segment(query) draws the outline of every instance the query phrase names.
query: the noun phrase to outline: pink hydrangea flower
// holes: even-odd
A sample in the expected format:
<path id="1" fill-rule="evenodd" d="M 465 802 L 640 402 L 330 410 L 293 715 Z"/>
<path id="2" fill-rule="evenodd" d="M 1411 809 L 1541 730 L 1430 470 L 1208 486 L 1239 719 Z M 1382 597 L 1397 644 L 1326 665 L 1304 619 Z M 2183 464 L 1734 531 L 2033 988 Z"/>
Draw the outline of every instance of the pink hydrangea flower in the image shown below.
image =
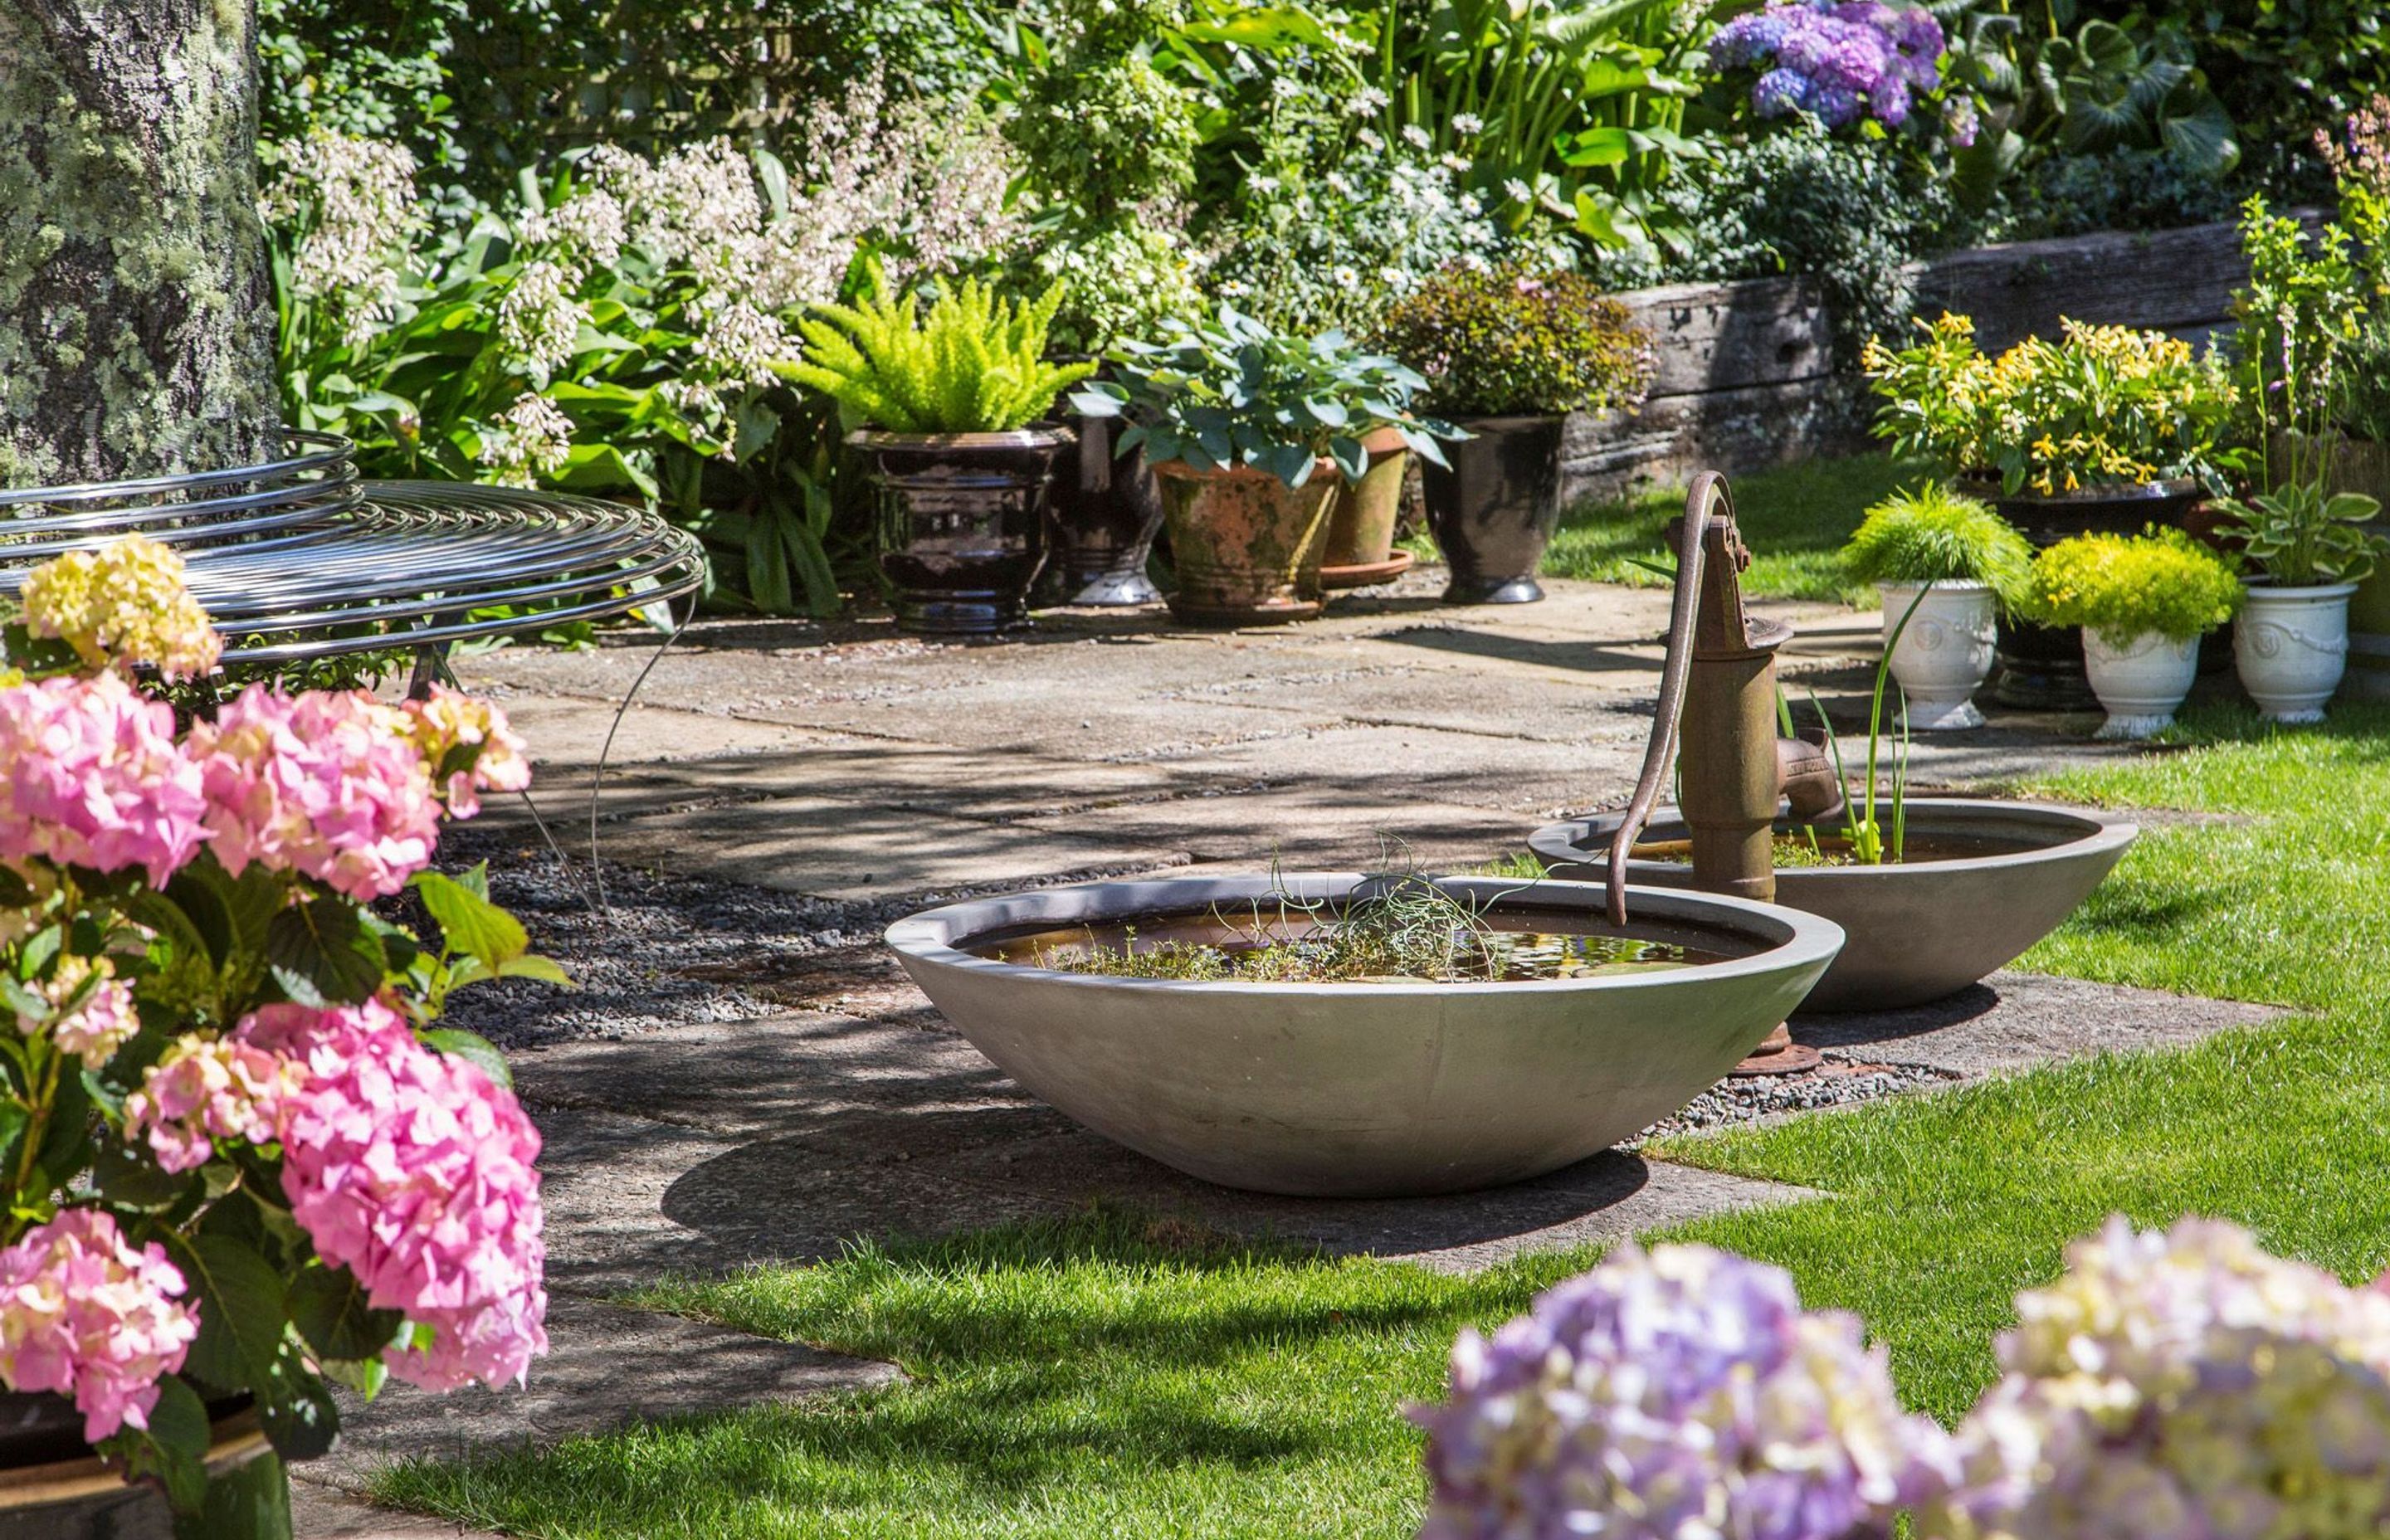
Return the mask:
<path id="1" fill-rule="evenodd" d="M 71 954 L 61 958 L 49 980 L 35 988 L 51 1004 L 48 1012 L 17 1011 L 17 1026 L 21 1035 L 45 1033 L 60 1051 L 79 1058 L 85 1067 L 96 1070 L 105 1065 L 139 1027 L 131 989 L 114 978 L 114 964 L 108 958 L 87 959 Z"/>
<path id="2" fill-rule="evenodd" d="M 218 858 L 236 875 L 251 863 L 302 873 L 362 902 L 394 893 L 431 858 L 441 811 L 405 714 L 362 692 L 309 692 L 293 698 L 253 685 L 220 711 L 215 722 L 194 726 L 186 750 L 200 765 L 207 803 L 206 827 Z"/>
<path id="3" fill-rule="evenodd" d="M 493 702 L 434 686 L 426 699 L 404 702 L 414 738 L 434 782 L 441 782 L 449 812 L 459 819 L 476 815 L 481 790 L 515 791 L 529 787 L 532 773 L 521 739 L 512 733 L 502 711 Z M 469 762 L 460 768 L 448 768 L 454 760 L 466 759 L 458 751 L 470 751 Z"/>
<path id="4" fill-rule="evenodd" d="M 281 1004 L 263 1007 L 243 1021 L 236 1036 L 297 1062 L 302 1084 L 282 1101 L 283 1184 L 295 1215 L 326 1262 L 350 1268 L 374 1304 L 433 1329 L 429 1344 L 386 1354 L 394 1375 L 427 1388 L 448 1391 L 475 1380 L 493 1386 L 521 1380 L 532 1358 L 546 1352 L 543 1221 L 536 1161 L 540 1137 L 514 1097 L 469 1062 L 427 1049 L 388 1007 L 377 1002 L 326 1011 Z"/>
<path id="5" fill-rule="evenodd" d="M 19 1392 L 49 1392 L 70 1396 L 85 1418 L 84 1438 L 96 1444 L 126 1425 L 144 1430 L 159 1395 L 158 1380 L 180 1368 L 199 1328 L 195 1311 L 177 1302 L 187 1286 L 161 1246 L 153 1242 L 136 1251 L 127 1244 L 111 1215 L 93 1210 L 65 1210 L 0 1251 L 0 1380 Z"/>
<path id="6" fill-rule="evenodd" d="M 187 1171 L 206 1162 L 219 1138 L 262 1144 L 276 1140 L 283 1101 L 300 1084 L 300 1069 L 269 1050 L 235 1038 L 215 1039 L 193 1033 L 181 1038 L 146 1072 L 142 1085 L 124 1103 L 127 1135 L 145 1133 L 159 1164 L 171 1174 Z"/>
<path id="7" fill-rule="evenodd" d="M 198 769 L 176 748 L 172 709 L 140 695 L 119 675 L 104 674 L 92 678 L 60 678 L 0 687 L 0 860 L 37 859 L 108 871 L 139 868 L 157 885 L 193 856 L 202 837 L 200 817 L 206 806 Z"/>

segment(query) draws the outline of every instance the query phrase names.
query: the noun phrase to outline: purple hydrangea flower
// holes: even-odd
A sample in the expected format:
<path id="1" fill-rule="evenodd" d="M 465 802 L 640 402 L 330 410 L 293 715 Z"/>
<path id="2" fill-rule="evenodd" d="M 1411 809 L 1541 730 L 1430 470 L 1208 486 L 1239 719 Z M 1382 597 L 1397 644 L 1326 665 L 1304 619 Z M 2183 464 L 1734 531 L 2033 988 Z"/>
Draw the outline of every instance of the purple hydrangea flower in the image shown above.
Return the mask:
<path id="1" fill-rule="evenodd" d="M 1858 1534 L 1887 1534 L 1895 1510 L 1945 1496 L 1958 1474 L 1949 1437 L 1934 1421 L 1900 1410 L 1883 1351 L 1866 1348 L 1857 1318 L 1843 1313 L 1803 1313 L 1788 1274 L 1702 1246 L 1664 1246 L 1647 1253 L 1628 1245 L 1588 1273 L 1549 1290 L 1489 1341 L 1465 1331 L 1453 1351 L 1449 1403 L 1412 1413 L 1430 1433 L 1427 1458 L 1435 1492 L 1419 1540 L 1523 1540 L 1584 1535 L 1611 1540 L 1670 1540 L 1723 1534 L 1742 1540 L 1843 1540 Z"/>
<path id="2" fill-rule="evenodd" d="M 1735 18 L 1720 30 L 1712 44 L 1713 61 L 1728 68 L 1750 67 L 1763 71 L 1751 98 L 1761 117 L 1781 117 L 1795 111 L 1809 111 L 1833 128 L 1870 115 L 1894 128 L 1908 121 L 1912 93 L 1938 89 L 1945 35 L 1938 20 L 1921 9 L 1870 0 L 1779 0 L 1761 10 Z"/>

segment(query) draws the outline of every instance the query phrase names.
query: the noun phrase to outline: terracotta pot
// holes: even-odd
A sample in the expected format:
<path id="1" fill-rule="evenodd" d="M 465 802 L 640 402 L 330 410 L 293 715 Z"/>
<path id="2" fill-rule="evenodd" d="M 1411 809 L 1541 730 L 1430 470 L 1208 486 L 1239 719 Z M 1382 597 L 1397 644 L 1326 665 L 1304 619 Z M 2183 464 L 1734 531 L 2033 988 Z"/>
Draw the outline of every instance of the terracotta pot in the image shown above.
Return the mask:
<path id="1" fill-rule="evenodd" d="M 1053 564 L 1063 601 L 1075 605 L 1132 606 L 1160 601 L 1161 596 L 1146 574 L 1147 562 L 1163 518 L 1160 490 L 1140 449 L 1115 456 L 1116 421 L 1073 414 L 1071 424 L 1077 443 L 1060 453 L 1050 498 L 1055 545 Z"/>
<path id="2" fill-rule="evenodd" d="M 1445 446 L 1451 468 L 1423 465 L 1424 490 L 1430 527 L 1453 573 L 1443 599 L 1458 604 L 1535 602 L 1545 597 L 1535 577 L 1560 520 L 1560 455 L 1565 417 L 1549 416 L 1468 419 L 1462 425 L 1472 436 Z"/>
<path id="3" fill-rule="evenodd" d="M 1169 602 L 1174 616 L 1192 625 L 1235 625 L 1279 623 L 1313 618 L 1325 608 L 1320 580 L 1329 518 L 1342 482 L 1332 462 L 1321 458 L 1302 488 L 1291 488 L 1269 472 L 1243 467 L 1200 471 L 1178 460 L 1155 464 L 1176 574 L 1176 588 Z"/>
<path id="4" fill-rule="evenodd" d="M 204 1511 L 177 1519 L 161 1488 L 151 1483 L 129 1483 L 99 1460 L 80 1440 L 81 1418 L 63 1397 L 0 1392 L 0 1533 L 15 1540 L 291 1540 L 288 1474 L 262 1434 L 253 1410 L 232 1411 L 215 1419 L 206 1464 L 210 1478 Z"/>
<path id="5" fill-rule="evenodd" d="M 2189 528 L 2191 517 L 2205 499 L 2204 489 L 2193 479 L 2091 488 L 2049 496 L 2004 494 L 1997 481 L 1961 480 L 1960 490 L 1987 503 L 2038 548 L 2084 533 L 2139 534 L 2148 524 Z M 2082 711 L 2096 709 L 2099 701 L 2087 678 L 2079 628 L 2047 627 L 2002 616 L 1993 697 L 2003 705 L 2025 710 Z M 2219 649 L 2212 662 L 2220 668 L 2228 655 Z"/>
<path id="6" fill-rule="evenodd" d="M 919 634 L 990 635 L 1028 622 L 1027 596 L 1046 557 L 1046 503 L 1057 454 L 1070 439 L 1060 429 L 1034 428 L 1003 432 L 931 435 L 857 431 L 846 441 L 867 456 L 877 500 L 880 567 L 894 589 L 893 601 L 900 629 Z"/>
<path id="7" fill-rule="evenodd" d="M 1393 550 L 1411 454 L 1398 430 L 1382 428 L 1361 440 L 1369 456 L 1368 468 L 1360 481 L 1348 487 L 1335 499 L 1323 561 L 1322 584 L 1329 589 L 1357 587 L 1389 581 L 1414 564 L 1411 554 Z"/>

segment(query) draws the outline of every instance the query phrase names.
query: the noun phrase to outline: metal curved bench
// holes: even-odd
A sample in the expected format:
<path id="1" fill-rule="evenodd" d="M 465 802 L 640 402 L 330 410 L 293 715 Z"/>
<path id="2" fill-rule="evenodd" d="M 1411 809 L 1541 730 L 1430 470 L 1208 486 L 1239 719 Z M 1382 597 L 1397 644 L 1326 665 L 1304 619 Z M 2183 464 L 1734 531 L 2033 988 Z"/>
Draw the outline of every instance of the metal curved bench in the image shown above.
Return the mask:
<path id="1" fill-rule="evenodd" d="M 644 511 L 572 494 L 438 481 L 365 481 L 356 475 L 346 440 L 297 432 L 286 459 L 226 471 L 109 483 L 0 492 L 0 594 L 14 595 L 28 565 L 135 532 L 177 547 L 186 558 L 188 584 L 224 635 L 226 664 L 269 664 L 403 648 L 435 657 L 454 642 L 664 606 L 701 586 L 705 562 L 697 538 Z"/>

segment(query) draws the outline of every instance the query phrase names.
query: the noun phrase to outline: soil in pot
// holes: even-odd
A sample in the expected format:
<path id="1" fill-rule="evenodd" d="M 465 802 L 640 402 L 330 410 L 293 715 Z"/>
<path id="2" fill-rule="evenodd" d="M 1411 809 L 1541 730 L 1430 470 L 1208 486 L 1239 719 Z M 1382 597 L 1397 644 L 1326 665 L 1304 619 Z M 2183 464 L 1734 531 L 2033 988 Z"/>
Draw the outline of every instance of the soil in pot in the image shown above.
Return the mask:
<path id="1" fill-rule="evenodd" d="M 1279 624 L 1316 617 L 1325 607 L 1320 577 L 1329 520 L 1342 483 L 1331 460 L 1320 459 L 1303 486 L 1291 488 L 1272 473 L 1242 467 L 1200 471 L 1179 460 L 1153 467 L 1162 493 L 1176 584 L 1169 601 L 1173 616 L 1193 625 Z"/>
<path id="2" fill-rule="evenodd" d="M 1961 481 L 1960 490 L 1989 504 L 2037 547 L 2046 547 L 2076 534 L 2093 533 L 2139 534 L 2147 525 L 2188 527 L 2205 497 L 2204 489 L 2193 479 L 2088 489 L 2050 496 L 2003 494 L 1998 481 Z M 2079 628 L 2042 626 L 2002 615 L 1993 684 L 1994 699 L 2003 705 L 2024 710 L 2091 711 L 2100 704 L 2086 677 Z M 2222 667 L 2223 652 L 2203 661 L 2207 668 Z"/>
<path id="3" fill-rule="evenodd" d="M 1369 468 L 1360 481 L 1342 490 L 1332 508 L 1321 576 L 1322 587 L 1331 590 L 1356 587 L 1390 581 L 1414 564 L 1412 554 L 1393 549 L 1412 456 L 1398 432 L 1383 429 L 1362 441 L 1369 455 Z"/>
<path id="4" fill-rule="evenodd" d="M 1068 436 L 1057 429 L 1032 429 L 1000 433 L 927 435 L 857 432 L 847 440 L 868 462 L 878 507 L 880 564 L 893 591 L 892 600 L 900 630 L 925 635 L 993 635 L 1027 623 L 1029 592 L 1046 558 L 1047 502 L 1056 456 Z"/>
<path id="5" fill-rule="evenodd" d="M 1430 528 L 1452 571 L 1445 602 L 1459 604 L 1535 602 L 1545 597 L 1535 577 L 1560 520 L 1561 443 L 1566 418 L 1558 416 L 1472 419 L 1463 424 L 1471 437 L 1444 446 L 1449 467 L 1422 467 Z"/>
<path id="6" fill-rule="evenodd" d="M 1164 516 L 1159 489 L 1140 448 L 1122 456 L 1114 455 L 1116 423 L 1110 419 L 1073 416 L 1071 421 L 1077 443 L 1060 453 L 1050 500 L 1055 553 L 1047 576 L 1059 600 L 1073 605 L 1124 607 L 1157 602 L 1163 597 L 1147 575 L 1148 561 Z"/>
<path id="7" fill-rule="evenodd" d="M 1940 833 L 1909 835 L 1903 841 L 1899 859 L 1880 865 L 1908 865 L 2011 854 L 2037 847 L 2027 841 L 1982 836 Z M 1846 836 L 1821 827 L 1812 831 L 1787 829 L 1774 835 L 1774 863 L 1778 867 L 1804 868 L 1862 866 Z M 1690 840 L 1637 841 L 1630 852 L 1633 858 L 1690 866 L 1692 860 Z"/>

